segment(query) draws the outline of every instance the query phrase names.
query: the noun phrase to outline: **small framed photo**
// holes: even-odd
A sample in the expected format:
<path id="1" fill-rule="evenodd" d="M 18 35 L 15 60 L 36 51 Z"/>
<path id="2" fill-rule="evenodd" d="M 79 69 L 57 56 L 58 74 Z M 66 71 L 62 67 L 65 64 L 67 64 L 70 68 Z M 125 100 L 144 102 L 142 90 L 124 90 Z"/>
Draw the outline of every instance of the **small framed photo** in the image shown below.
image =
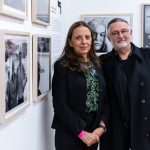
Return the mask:
<path id="1" fill-rule="evenodd" d="M 1 48 L 0 55 L 0 65 L 1 63 L 0 72 L 1 79 L 0 90 L 1 94 L 0 95 L 0 123 L 2 123 L 11 119 L 11 118 L 16 116 L 27 107 L 30 103 L 30 54 L 30 34 L 28 33 L 12 31 L 2 31 L 4 30 L 0 31 L 0 50 Z"/>
<path id="2" fill-rule="evenodd" d="M 27 8 L 28 0 L 1 0 L 0 3 L 0 14 L 15 18 L 19 19 L 24 20 L 27 18 Z"/>
<path id="3" fill-rule="evenodd" d="M 50 89 L 51 85 L 51 40 L 50 36 L 44 35 L 33 35 L 33 100 L 36 101 L 42 100 L 48 93 Z"/>
<path id="4" fill-rule="evenodd" d="M 150 48 L 150 4 L 142 4 L 142 46 L 145 48 Z"/>
<path id="5" fill-rule="evenodd" d="M 107 37 L 107 25 L 110 20 L 117 17 L 122 18 L 128 21 L 129 24 L 132 28 L 132 14 L 90 14 L 86 15 L 81 15 L 81 20 L 82 20 L 88 23 L 91 28 L 93 31 L 94 40 L 94 44 L 96 52 L 100 54 L 101 53 L 106 53 L 112 50 L 112 46 Z"/>
<path id="6" fill-rule="evenodd" d="M 50 23 L 50 0 L 32 0 L 32 22 L 43 25 L 49 25 Z"/>

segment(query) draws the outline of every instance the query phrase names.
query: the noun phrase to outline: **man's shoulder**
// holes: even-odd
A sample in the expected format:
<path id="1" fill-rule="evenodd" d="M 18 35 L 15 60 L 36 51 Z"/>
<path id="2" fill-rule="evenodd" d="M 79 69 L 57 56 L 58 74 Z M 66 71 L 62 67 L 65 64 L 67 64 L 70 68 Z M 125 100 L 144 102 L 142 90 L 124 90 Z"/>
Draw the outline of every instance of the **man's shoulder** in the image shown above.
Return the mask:
<path id="1" fill-rule="evenodd" d="M 145 53 L 146 53 L 150 54 L 150 48 L 141 48 L 141 50 Z"/>
<path id="2" fill-rule="evenodd" d="M 107 53 L 106 53 L 99 56 L 99 58 L 102 62 L 103 61 L 109 60 L 112 56 L 112 51 Z"/>
<path id="3" fill-rule="evenodd" d="M 141 50 L 143 54 L 143 58 L 148 61 L 150 61 L 150 48 L 142 48 L 142 50 Z"/>
<path id="4" fill-rule="evenodd" d="M 140 48 L 142 54 L 145 58 L 145 56 L 150 57 L 150 48 Z"/>

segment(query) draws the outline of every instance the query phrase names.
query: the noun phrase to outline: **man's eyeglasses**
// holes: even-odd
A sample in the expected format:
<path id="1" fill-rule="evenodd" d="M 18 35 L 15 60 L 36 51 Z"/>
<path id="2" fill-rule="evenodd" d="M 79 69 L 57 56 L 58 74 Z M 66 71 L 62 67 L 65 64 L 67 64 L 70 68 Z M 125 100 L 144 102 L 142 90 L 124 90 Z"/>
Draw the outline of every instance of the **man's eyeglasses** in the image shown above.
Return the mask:
<path id="1" fill-rule="evenodd" d="M 120 33 L 122 36 L 127 36 L 130 31 L 126 29 L 124 29 L 120 31 L 115 31 L 111 33 L 110 34 L 111 37 L 115 38 L 119 37 Z"/>

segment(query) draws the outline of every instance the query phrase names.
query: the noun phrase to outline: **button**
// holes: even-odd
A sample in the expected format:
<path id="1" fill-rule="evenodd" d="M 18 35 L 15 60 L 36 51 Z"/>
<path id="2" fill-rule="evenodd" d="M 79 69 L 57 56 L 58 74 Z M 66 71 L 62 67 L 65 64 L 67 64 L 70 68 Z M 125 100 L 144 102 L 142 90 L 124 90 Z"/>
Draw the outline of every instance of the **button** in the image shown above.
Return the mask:
<path id="1" fill-rule="evenodd" d="M 141 86 L 144 86 L 144 82 L 142 80 L 141 82 Z"/>
<path id="2" fill-rule="evenodd" d="M 101 87 L 100 91 L 102 92 L 103 90 Z"/>
<path id="3" fill-rule="evenodd" d="M 145 136 L 148 137 L 149 137 L 149 133 L 146 133 Z"/>
<path id="4" fill-rule="evenodd" d="M 144 118 L 145 121 L 149 119 L 148 118 L 146 115 Z"/>
<path id="5" fill-rule="evenodd" d="M 145 99 L 142 99 L 142 102 L 143 104 L 147 102 L 146 101 Z"/>
<path id="6" fill-rule="evenodd" d="M 128 128 L 129 126 L 129 121 L 124 121 L 123 124 L 124 127 Z"/>

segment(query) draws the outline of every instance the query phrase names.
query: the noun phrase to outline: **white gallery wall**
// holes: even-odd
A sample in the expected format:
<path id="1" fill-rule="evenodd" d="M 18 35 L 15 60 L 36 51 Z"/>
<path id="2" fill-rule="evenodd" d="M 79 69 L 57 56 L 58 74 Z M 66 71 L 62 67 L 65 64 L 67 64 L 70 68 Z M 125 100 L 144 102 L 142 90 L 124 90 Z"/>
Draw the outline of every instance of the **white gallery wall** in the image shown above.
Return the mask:
<path id="1" fill-rule="evenodd" d="M 13 119 L 8 123 L 0 125 L 0 149 L 3 150 L 55 150 L 54 145 L 54 130 L 51 129 L 51 123 L 53 115 L 53 111 L 51 99 L 51 91 L 48 96 L 42 101 L 34 103 L 31 102 L 31 105 L 23 112 L 17 117 Z M 64 45 L 65 39 L 66 39 L 66 35 L 71 24 L 76 21 L 80 20 L 82 14 L 124 14 L 129 13 L 133 15 L 133 41 L 137 46 L 141 46 L 142 42 L 142 33 L 141 4 L 144 3 L 150 3 L 149 0 L 91 0 L 61 0 L 62 4 L 62 12 L 61 17 L 62 21 L 61 26 L 61 51 Z M 30 34 L 38 33 L 46 35 L 51 35 L 51 26 L 43 28 L 42 26 L 38 25 L 33 25 L 31 22 L 31 4 L 29 0 L 29 6 L 28 10 L 29 18 L 22 23 L 18 20 L 14 22 L 14 20 L 6 17 L 0 16 L 0 30 L 5 30 L 5 29 L 21 31 L 32 33 Z M 54 56 L 52 53 L 52 57 Z M 57 1 L 53 0 L 51 1 Z M 32 66 L 31 69 L 32 72 Z"/>

